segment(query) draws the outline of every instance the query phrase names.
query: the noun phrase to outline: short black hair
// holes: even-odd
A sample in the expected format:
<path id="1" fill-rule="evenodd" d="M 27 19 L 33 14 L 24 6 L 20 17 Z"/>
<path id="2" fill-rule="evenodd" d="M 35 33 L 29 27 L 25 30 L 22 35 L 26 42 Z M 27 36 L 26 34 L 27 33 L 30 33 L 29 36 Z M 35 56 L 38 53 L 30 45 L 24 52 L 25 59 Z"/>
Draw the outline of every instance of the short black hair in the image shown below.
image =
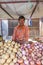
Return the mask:
<path id="1" fill-rule="evenodd" d="M 18 20 L 23 19 L 25 20 L 25 17 L 24 16 L 20 16 L 18 19 Z"/>

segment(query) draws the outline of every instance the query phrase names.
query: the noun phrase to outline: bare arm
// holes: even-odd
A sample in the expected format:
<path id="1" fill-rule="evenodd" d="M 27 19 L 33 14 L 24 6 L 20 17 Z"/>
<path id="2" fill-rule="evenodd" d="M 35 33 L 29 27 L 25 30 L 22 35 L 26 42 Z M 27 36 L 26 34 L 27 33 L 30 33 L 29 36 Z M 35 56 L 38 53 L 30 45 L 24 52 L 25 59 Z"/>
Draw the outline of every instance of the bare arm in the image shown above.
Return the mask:
<path id="1" fill-rule="evenodd" d="M 12 37 L 12 41 L 15 41 L 16 39 L 16 29 L 15 27 L 13 33 Z"/>

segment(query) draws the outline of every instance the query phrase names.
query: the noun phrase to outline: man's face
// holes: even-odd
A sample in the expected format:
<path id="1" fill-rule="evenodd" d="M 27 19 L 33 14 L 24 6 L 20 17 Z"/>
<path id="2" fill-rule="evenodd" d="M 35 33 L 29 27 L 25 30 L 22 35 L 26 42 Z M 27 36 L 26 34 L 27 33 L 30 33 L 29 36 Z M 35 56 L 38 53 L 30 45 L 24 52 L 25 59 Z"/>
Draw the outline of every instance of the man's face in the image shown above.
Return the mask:
<path id="1" fill-rule="evenodd" d="M 20 25 L 23 26 L 25 21 L 24 19 L 20 19 L 19 22 Z"/>

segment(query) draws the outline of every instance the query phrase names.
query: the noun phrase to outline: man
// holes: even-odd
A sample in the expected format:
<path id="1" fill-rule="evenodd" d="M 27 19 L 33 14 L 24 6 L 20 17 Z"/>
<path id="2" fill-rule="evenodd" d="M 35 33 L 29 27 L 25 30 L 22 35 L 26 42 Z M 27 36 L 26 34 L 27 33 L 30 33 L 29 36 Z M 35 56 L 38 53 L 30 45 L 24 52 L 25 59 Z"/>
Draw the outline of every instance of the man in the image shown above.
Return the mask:
<path id="1" fill-rule="evenodd" d="M 18 25 L 14 28 L 13 37 L 12 35 L 12 40 L 16 42 L 23 43 L 26 41 L 28 41 L 29 35 L 29 28 L 28 27 L 24 25 L 25 19 L 25 17 L 24 16 L 20 16 L 18 19 L 19 25 Z"/>

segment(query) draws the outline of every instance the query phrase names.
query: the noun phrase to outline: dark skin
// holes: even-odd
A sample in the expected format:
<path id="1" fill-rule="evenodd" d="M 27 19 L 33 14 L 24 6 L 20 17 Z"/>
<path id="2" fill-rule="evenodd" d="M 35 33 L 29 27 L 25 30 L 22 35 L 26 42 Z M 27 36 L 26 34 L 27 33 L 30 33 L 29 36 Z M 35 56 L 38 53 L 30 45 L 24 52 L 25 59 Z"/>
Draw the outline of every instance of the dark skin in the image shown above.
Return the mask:
<path id="1" fill-rule="evenodd" d="M 25 21 L 24 19 L 20 19 L 19 22 L 20 28 L 21 30 L 24 25 Z M 21 44 L 24 43 L 29 43 L 27 41 L 23 39 L 24 40 L 21 40 L 17 41 Z"/>
<path id="2" fill-rule="evenodd" d="M 25 21 L 24 19 L 19 19 L 21 20 L 18 20 L 20 28 L 21 30 L 24 25 Z M 23 39 L 23 40 L 16 41 L 19 42 L 20 44 L 24 43 L 27 43 L 27 41 Z"/>
<path id="3" fill-rule="evenodd" d="M 24 19 L 20 19 L 19 22 L 20 27 L 24 26 L 24 25 L 25 20 Z"/>
<path id="4" fill-rule="evenodd" d="M 20 31 L 24 30 L 25 24 L 24 26 L 25 21 L 25 17 L 21 16 L 18 18 L 19 28 Z M 19 43 L 22 44 L 23 43 L 27 43 L 27 39 L 25 35 L 22 39 L 17 39 L 16 37 L 14 41 Z"/>
<path id="5" fill-rule="evenodd" d="M 19 23 L 20 28 L 21 30 L 24 25 L 25 20 L 24 19 L 20 19 L 19 22 Z M 25 40 L 19 40 L 18 42 L 22 44 L 23 42 L 24 44 Z"/>
<path id="6" fill-rule="evenodd" d="M 20 28 L 21 30 L 24 25 L 25 20 L 23 19 L 19 19 L 21 20 L 18 20 Z M 23 43 L 25 41 L 23 40 L 18 40 L 20 41 L 15 40 L 15 42 Z"/>
<path id="7" fill-rule="evenodd" d="M 23 17 L 22 19 L 20 19 L 18 20 L 19 24 L 19 29 L 22 30 L 23 25 L 24 27 L 24 23 L 25 21 Z M 24 43 L 28 43 L 25 39 L 24 37 L 22 40 L 15 40 L 15 42 L 17 42 L 21 44 Z"/>

